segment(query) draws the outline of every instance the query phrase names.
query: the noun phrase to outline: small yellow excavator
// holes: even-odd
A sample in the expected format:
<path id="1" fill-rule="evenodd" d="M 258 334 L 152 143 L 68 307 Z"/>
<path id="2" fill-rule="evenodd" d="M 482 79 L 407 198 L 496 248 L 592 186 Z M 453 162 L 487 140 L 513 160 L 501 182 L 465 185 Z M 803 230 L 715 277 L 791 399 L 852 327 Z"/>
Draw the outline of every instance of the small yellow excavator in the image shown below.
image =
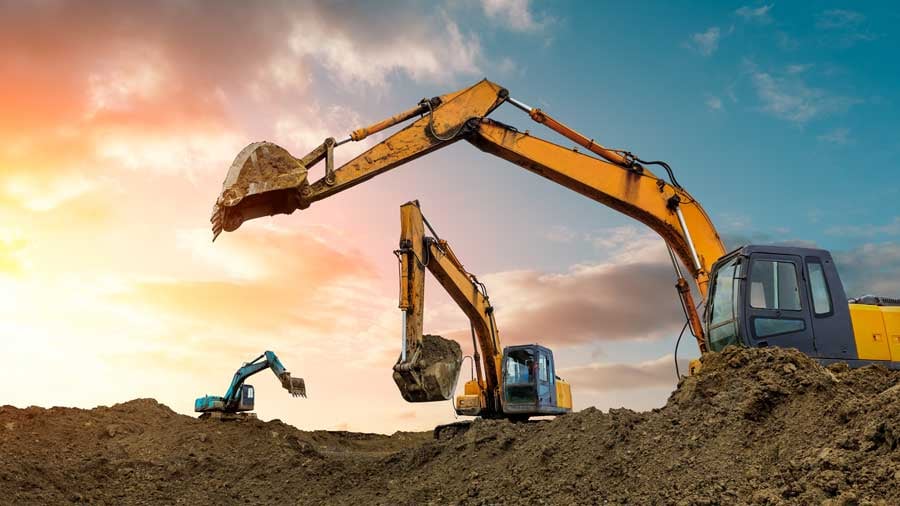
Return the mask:
<path id="1" fill-rule="evenodd" d="M 273 143 L 261 142 L 251 144 L 238 154 L 226 177 L 211 218 L 213 234 L 235 230 L 245 221 L 273 214 L 289 214 L 366 181 L 382 173 L 461 140 L 633 218 L 657 232 L 667 244 L 675 273 L 677 292 L 689 327 L 701 352 L 722 350 L 726 345 L 794 347 L 822 363 L 845 362 L 852 367 L 875 363 L 900 370 L 900 300 L 867 295 L 848 301 L 830 253 L 824 250 L 773 245 L 747 245 L 727 253 L 713 224 L 699 202 L 679 184 L 670 166 L 663 161 L 643 160 L 629 151 L 609 149 L 563 124 L 545 112 L 513 98 L 506 89 L 485 79 L 467 88 L 418 102 L 415 107 L 365 128 L 356 129 L 339 142 L 331 138 L 300 159 Z M 531 119 L 577 144 L 577 148 L 565 147 L 486 117 L 505 102 L 525 112 Z M 347 142 L 357 141 L 404 122 L 410 123 L 339 168 L 334 168 L 333 149 Z M 307 179 L 309 168 L 325 159 L 325 176 L 311 183 Z M 701 304 L 697 305 L 681 266 L 685 266 L 699 293 Z M 663 168 L 668 178 L 651 173 L 649 165 Z"/>
<path id="2" fill-rule="evenodd" d="M 450 399 L 457 380 L 461 364 L 460 344 L 434 335 L 423 335 L 423 324 L 425 271 L 426 267 L 469 319 L 472 334 L 474 377 L 464 385 L 464 393 L 455 398 L 455 411 L 462 415 L 525 420 L 532 416 L 559 415 L 572 411 L 571 385 L 557 376 L 553 354 L 549 348 L 535 344 L 501 347 L 498 329 L 485 285 L 465 269 L 447 242 L 440 238 L 422 214 L 418 201 L 412 201 L 401 206 L 401 226 L 400 247 L 395 253 L 400 261 L 400 307 L 403 317 L 403 335 L 400 358 L 394 366 L 393 378 L 405 400 L 412 402 L 427 402 Z M 433 236 L 425 236 L 426 225 Z"/>

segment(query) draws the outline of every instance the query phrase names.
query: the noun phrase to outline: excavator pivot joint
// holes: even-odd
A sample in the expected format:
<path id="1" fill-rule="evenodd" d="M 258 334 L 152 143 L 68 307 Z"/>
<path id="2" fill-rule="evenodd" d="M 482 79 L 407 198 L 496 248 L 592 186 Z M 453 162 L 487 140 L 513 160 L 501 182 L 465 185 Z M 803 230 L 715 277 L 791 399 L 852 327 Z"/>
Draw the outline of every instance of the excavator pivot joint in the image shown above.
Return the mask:
<path id="1" fill-rule="evenodd" d="M 328 138 L 323 142 L 326 149 L 326 170 L 325 181 L 328 186 L 333 186 L 336 182 L 334 171 L 334 154 L 333 152 L 335 144 L 334 138 Z"/>
<path id="2" fill-rule="evenodd" d="M 667 208 L 673 211 L 677 209 L 681 203 L 681 199 L 679 195 L 675 194 L 667 199 Z"/>

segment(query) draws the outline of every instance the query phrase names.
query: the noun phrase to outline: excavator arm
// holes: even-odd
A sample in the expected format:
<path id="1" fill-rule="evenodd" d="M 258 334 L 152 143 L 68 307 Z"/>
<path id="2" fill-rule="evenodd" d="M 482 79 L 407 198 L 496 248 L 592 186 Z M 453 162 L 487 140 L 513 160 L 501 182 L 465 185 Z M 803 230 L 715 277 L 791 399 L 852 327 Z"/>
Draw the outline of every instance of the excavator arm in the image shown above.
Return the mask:
<path id="1" fill-rule="evenodd" d="M 266 351 L 251 361 L 242 365 L 235 373 L 226 392 L 222 397 L 206 395 L 195 400 L 195 411 L 205 413 L 215 412 L 222 413 L 233 413 L 239 411 L 252 409 L 252 398 L 249 406 L 241 408 L 241 395 L 246 379 L 266 369 L 271 369 L 280 382 L 283 388 L 295 397 L 299 396 L 306 397 L 305 381 L 301 378 L 293 378 L 275 354 L 271 351 Z"/>
<path id="2" fill-rule="evenodd" d="M 542 111 L 509 97 L 507 90 L 492 82 L 484 80 L 468 88 L 443 96 L 422 100 L 417 107 L 371 126 L 354 131 L 348 138 L 340 141 L 331 139 L 302 159 L 295 158 L 282 148 L 270 143 L 254 143 L 239 154 L 229 172 L 211 219 L 215 237 L 223 230 L 232 232 L 245 221 L 261 216 L 292 212 L 359 184 L 379 174 L 462 139 L 489 153 L 509 161 L 640 221 L 658 233 L 668 245 L 677 274 L 679 296 L 701 351 L 706 351 L 703 330 L 688 283 L 681 274 L 676 255 L 687 268 L 702 296 L 706 297 L 711 267 L 726 251 L 712 223 L 699 203 L 677 183 L 668 166 L 662 162 L 647 162 L 626 151 L 608 149 L 569 128 Z M 544 140 L 510 126 L 488 119 L 487 115 L 506 101 L 528 113 L 531 118 L 579 145 L 594 156 Z M 333 149 L 346 142 L 359 140 L 416 116 L 422 116 L 337 169 L 333 168 Z M 309 168 L 322 159 L 326 160 L 325 175 L 311 184 L 307 177 Z M 655 164 L 669 171 L 668 181 L 653 174 L 646 166 Z"/>
<path id="3" fill-rule="evenodd" d="M 272 351 L 266 351 L 251 362 L 245 364 L 236 371 L 233 377 L 232 381 L 223 397 L 227 402 L 231 402 L 236 399 L 241 387 L 248 378 L 266 369 L 271 369 L 282 385 L 292 396 L 299 396 L 306 397 L 305 384 L 303 378 L 292 378 L 288 371 L 277 357 Z"/>
<path id="4" fill-rule="evenodd" d="M 459 346 L 454 342 L 448 342 L 435 336 L 423 336 L 424 272 L 426 267 L 469 319 L 473 332 L 473 360 L 475 364 L 477 382 L 482 398 L 482 405 L 494 410 L 499 410 L 499 383 L 502 355 L 502 349 L 492 307 L 483 284 L 472 274 L 466 270 L 447 242 L 439 238 L 432 228 L 432 236 L 425 236 L 425 226 L 430 227 L 421 212 L 418 202 L 414 201 L 401 205 L 401 228 L 400 249 L 396 252 L 400 260 L 400 307 L 404 315 L 404 335 L 400 360 L 395 367 L 395 381 L 407 401 L 427 401 L 449 399 L 458 376 L 460 355 L 456 352 L 446 353 L 448 346 Z M 431 369 L 414 377 L 409 371 L 422 371 L 423 368 Z M 440 369 L 435 369 L 433 364 L 440 364 Z"/>

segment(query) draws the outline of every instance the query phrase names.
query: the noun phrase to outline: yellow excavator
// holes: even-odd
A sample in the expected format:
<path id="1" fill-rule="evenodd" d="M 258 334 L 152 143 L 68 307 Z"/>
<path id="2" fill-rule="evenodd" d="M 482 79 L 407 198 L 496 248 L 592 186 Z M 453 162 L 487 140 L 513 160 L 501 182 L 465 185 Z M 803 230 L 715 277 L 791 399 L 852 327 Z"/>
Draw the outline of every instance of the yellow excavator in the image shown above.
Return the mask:
<path id="1" fill-rule="evenodd" d="M 395 253 L 400 261 L 400 306 L 403 316 L 403 335 L 400 358 L 394 368 L 393 377 L 404 399 L 410 402 L 425 402 L 449 399 L 457 382 L 461 360 L 459 343 L 431 335 L 423 335 L 425 269 L 427 268 L 469 319 L 472 336 L 474 377 L 465 383 L 464 393 L 455 398 L 455 411 L 462 415 L 525 420 L 532 416 L 559 415 L 572 411 L 571 385 L 557 376 L 552 350 L 536 344 L 501 347 L 498 327 L 485 285 L 466 270 L 447 242 L 441 239 L 423 216 L 418 201 L 412 201 L 401 206 L 401 234 L 399 248 Z M 425 236 L 426 225 L 432 235 Z"/>
<path id="2" fill-rule="evenodd" d="M 337 141 L 331 138 L 305 156 L 298 159 L 272 142 L 253 143 L 239 153 L 228 173 L 211 219 L 214 236 L 237 229 L 246 220 L 282 213 L 289 214 L 366 181 L 382 173 L 461 140 L 638 220 L 658 233 L 667 244 L 675 273 L 677 292 L 686 317 L 686 323 L 702 352 L 722 350 L 726 345 L 794 347 L 823 363 L 846 362 L 852 367 L 875 363 L 900 369 L 900 300 L 869 295 L 848 301 L 830 253 L 819 249 L 769 245 L 748 245 L 727 253 L 715 228 L 700 203 L 680 185 L 668 163 L 642 159 L 629 151 L 609 149 L 563 124 L 544 112 L 513 98 L 506 89 L 485 79 L 467 88 L 418 102 L 417 106 L 373 125 L 352 131 L 348 137 Z M 505 102 L 523 111 L 533 120 L 575 143 L 578 147 L 564 147 L 486 117 Z M 334 149 L 407 121 L 406 126 L 340 167 L 334 168 Z M 325 159 L 324 177 L 309 183 L 308 169 Z M 682 264 L 698 289 L 701 303 L 697 305 Z M 648 167 L 662 167 L 667 177 L 658 177 Z"/>

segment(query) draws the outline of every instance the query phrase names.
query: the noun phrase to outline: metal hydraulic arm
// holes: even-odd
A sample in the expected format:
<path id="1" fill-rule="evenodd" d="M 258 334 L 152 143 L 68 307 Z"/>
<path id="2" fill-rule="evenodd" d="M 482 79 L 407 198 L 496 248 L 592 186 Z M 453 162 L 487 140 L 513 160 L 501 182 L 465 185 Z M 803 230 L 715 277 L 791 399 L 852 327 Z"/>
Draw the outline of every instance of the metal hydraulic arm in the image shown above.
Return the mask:
<path id="1" fill-rule="evenodd" d="M 404 337 L 400 361 L 395 366 L 395 381 L 407 400 L 435 400 L 449 398 L 449 391 L 456 382 L 459 364 L 448 359 L 447 370 L 430 375 L 435 380 L 427 381 L 406 377 L 416 370 L 423 335 L 424 273 L 426 267 L 468 318 L 473 330 L 473 360 L 482 403 L 491 412 L 499 412 L 499 387 L 502 351 L 492 307 L 483 284 L 472 274 L 466 270 L 446 241 L 440 239 L 432 228 L 430 237 L 425 235 L 425 226 L 431 228 L 423 217 L 417 200 L 401 205 L 401 228 L 400 249 L 396 251 L 400 262 L 400 297 L 399 306 L 404 316 Z M 427 398 L 412 399 L 411 387 L 415 393 Z M 428 392 L 428 384 L 438 386 Z"/>
<path id="2" fill-rule="evenodd" d="M 442 96 L 422 100 L 416 107 L 371 126 L 353 131 L 349 137 L 340 141 L 329 139 L 304 158 L 296 159 L 282 148 L 267 142 L 251 144 L 238 155 L 230 169 L 211 219 L 214 234 L 237 229 L 242 222 L 262 216 L 292 212 L 347 189 L 395 167 L 463 139 L 484 151 L 509 161 L 640 221 L 657 232 L 686 267 L 703 297 L 707 294 L 710 268 L 726 252 L 714 226 L 699 203 L 680 185 L 665 162 L 644 161 L 627 151 L 608 149 L 559 122 L 544 112 L 509 97 L 507 90 L 486 79 L 470 87 Z M 528 113 L 529 117 L 584 148 L 589 154 L 544 140 L 487 118 L 488 114 L 506 101 Z M 349 141 L 358 141 L 387 128 L 417 117 L 414 121 L 339 168 L 334 168 L 333 149 Z M 688 282 L 682 276 L 677 262 L 673 262 L 678 273 L 678 292 L 701 351 L 705 349 L 704 334 Z M 309 168 L 322 159 L 326 160 L 325 176 L 311 183 L 306 179 Z M 668 172 L 668 181 L 653 174 L 647 165 L 659 165 Z"/>

